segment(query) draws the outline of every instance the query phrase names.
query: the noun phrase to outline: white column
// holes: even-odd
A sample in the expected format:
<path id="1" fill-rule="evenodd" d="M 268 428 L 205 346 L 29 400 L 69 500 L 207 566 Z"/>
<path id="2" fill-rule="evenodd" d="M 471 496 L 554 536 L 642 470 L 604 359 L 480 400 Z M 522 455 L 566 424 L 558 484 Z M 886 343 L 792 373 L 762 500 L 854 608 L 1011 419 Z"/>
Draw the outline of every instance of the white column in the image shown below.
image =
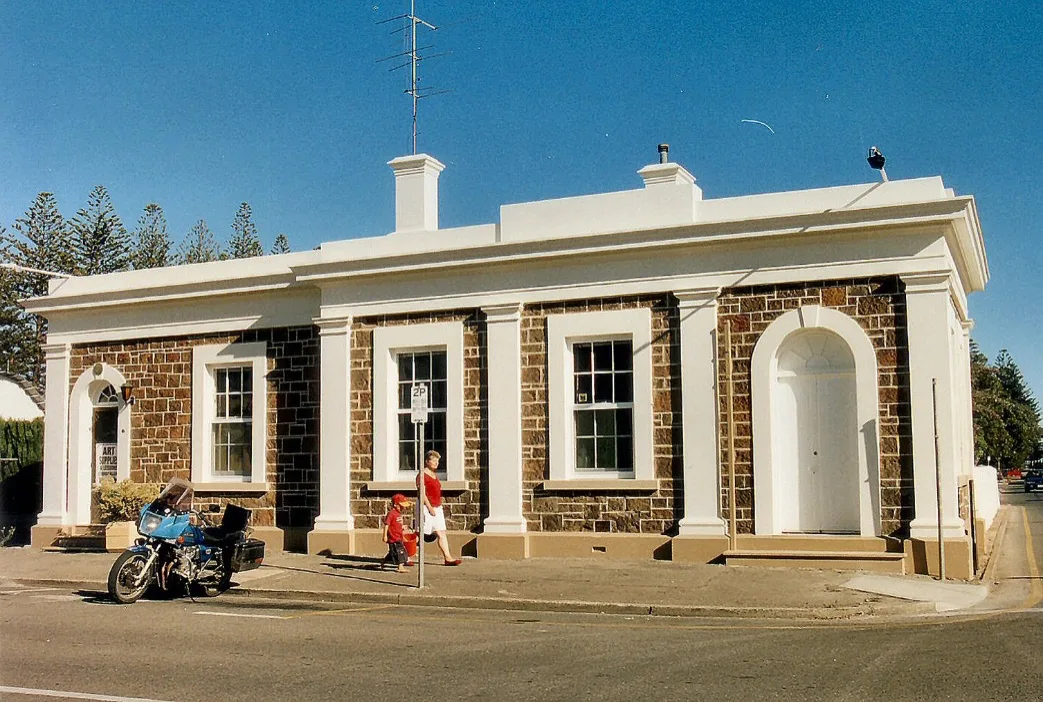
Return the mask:
<path id="1" fill-rule="evenodd" d="M 726 525 L 720 514 L 720 485 L 716 372 L 716 358 L 717 300 L 720 288 L 674 291 L 679 302 L 680 332 L 683 464 L 684 514 L 679 523 L 679 535 L 725 535 Z"/>
<path id="2" fill-rule="evenodd" d="M 954 357 L 949 325 L 950 313 L 950 287 L 948 274 L 905 275 L 908 337 L 915 517 L 910 526 L 911 538 L 936 539 L 938 535 L 938 493 L 936 486 L 934 407 L 932 396 L 932 381 L 937 380 L 938 455 L 941 467 L 941 499 L 943 536 L 964 537 L 964 525 L 958 514 L 958 487 L 956 479 L 958 459 L 953 428 L 956 405 L 952 380 Z"/>
<path id="3" fill-rule="evenodd" d="M 522 433 L 520 303 L 483 308 L 486 318 L 486 328 L 488 376 L 489 466 L 488 474 L 489 514 L 483 524 L 485 533 L 516 534 L 526 533 L 526 521 L 523 515 L 522 498 Z"/>
<path id="4" fill-rule="evenodd" d="M 68 424 L 69 410 L 70 362 L 71 347 L 67 344 L 47 344 L 43 346 L 46 365 L 44 462 L 43 469 L 43 497 L 42 510 L 38 517 L 38 524 L 42 526 L 72 525 L 71 516 L 68 507 Z"/>
<path id="5" fill-rule="evenodd" d="M 351 531 L 354 527 L 350 504 L 351 432 L 350 411 L 351 365 L 351 317 L 315 320 L 320 336 L 320 455 L 319 487 L 320 511 L 315 522 L 315 529 L 323 531 Z"/>
<path id="6" fill-rule="evenodd" d="M 963 468 L 972 475 L 975 463 L 974 456 L 974 438 L 972 392 L 970 353 L 970 333 L 974 325 L 973 320 L 961 320 L 962 333 L 960 382 L 961 387 L 960 428 L 962 438 L 963 454 Z"/>

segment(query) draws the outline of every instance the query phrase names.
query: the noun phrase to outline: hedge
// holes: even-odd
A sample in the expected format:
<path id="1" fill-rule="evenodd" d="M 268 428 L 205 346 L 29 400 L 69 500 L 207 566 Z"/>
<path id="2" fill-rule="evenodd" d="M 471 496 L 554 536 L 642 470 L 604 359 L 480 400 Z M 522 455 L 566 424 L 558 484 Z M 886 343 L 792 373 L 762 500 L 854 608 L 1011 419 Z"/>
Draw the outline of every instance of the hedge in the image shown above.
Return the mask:
<path id="1" fill-rule="evenodd" d="M 12 461 L 6 460 L 0 462 L 0 481 L 18 472 L 24 467 L 42 462 L 43 450 L 43 419 L 37 419 L 29 421 L 0 419 L 0 458 L 17 460 Z"/>

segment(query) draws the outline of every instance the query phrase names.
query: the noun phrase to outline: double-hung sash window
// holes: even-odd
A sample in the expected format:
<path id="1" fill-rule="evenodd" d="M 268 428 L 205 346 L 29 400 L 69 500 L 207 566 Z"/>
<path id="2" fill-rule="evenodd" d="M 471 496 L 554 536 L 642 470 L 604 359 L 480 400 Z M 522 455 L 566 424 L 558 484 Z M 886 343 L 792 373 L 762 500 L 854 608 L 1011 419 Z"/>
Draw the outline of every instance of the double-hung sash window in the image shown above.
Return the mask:
<path id="1" fill-rule="evenodd" d="M 213 371 L 215 382 L 215 410 L 212 422 L 212 469 L 215 478 L 249 479 L 251 474 L 253 398 L 252 387 L 252 367 L 239 367 L 217 368 Z"/>
<path id="2" fill-rule="evenodd" d="M 198 489 L 206 490 L 237 483 L 241 490 L 263 490 L 266 486 L 266 456 L 267 430 L 266 425 L 267 389 L 265 376 L 267 371 L 266 345 L 263 341 L 240 344 L 196 346 L 193 350 L 192 401 L 192 479 Z"/>
<path id="3" fill-rule="evenodd" d="M 548 315 L 547 320 L 547 370 L 549 437 L 549 477 L 550 482 L 593 480 L 654 480 L 652 397 L 652 360 L 651 311 L 647 308 L 628 309 Z"/>
<path id="4" fill-rule="evenodd" d="M 416 476 L 417 463 L 423 463 L 423 453 L 436 449 L 442 456 L 439 471 L 446 483 L 462 483 L 464 479 L 464 326 L 458 321 L 379 326 L 373 332 L 373 487 L 379 490 L 388 485 L 401 490 L 410 489 Z M 429 416 L 424 426 L 424 446 L 418 446 L 419 427 L 411 421 L 411 393 L 414 383 L 428 387 Z"/>
<path id="5" fill-rule="evenodd" d="M 444 479 L 444 467 L 449 461 L 446 437 L 447 403 L 448 399 L 447 384 L 447 353 L 443 351 L 401 351 L 396 354 L 398 373 L 398 393 L 397 425 L 398 465 L 400 471 L 415 471 L 428 450 L 437 450 L 442 457 L 439 471 Z M 413 423 L 411 408 L 412 387 L 416 384 L 426 385 L 428 392 L 429 416 L 423 428 L 423 446 L 420 446 L 420 424 Z"/>
<path id="6" fill-rule="evenodd" d="M 633 346 L 630 340 L 578 342 L 572 343 L 574 399 L 572 410 L 574 422 L 575 468 L 578 473 L 633 473 Z"/>

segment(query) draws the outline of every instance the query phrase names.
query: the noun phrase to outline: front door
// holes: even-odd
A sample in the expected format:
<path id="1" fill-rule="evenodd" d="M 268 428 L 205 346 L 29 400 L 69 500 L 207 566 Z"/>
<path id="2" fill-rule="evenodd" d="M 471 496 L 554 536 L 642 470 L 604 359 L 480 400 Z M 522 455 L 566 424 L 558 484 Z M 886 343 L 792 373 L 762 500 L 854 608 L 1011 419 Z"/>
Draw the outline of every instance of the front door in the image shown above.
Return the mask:
<path id="1" fill-rule="evenodd" d="M 840 338 L 824 332 L 805 332 L 786 344 L 780 354 L 779 373 L 776 385 L 773 435 L 777 438 L 775 447 L 778 472 L 783 531 L 806 533 L 857 533 L 859 529 L 856 392 L 853 358 Z"/>
<path id="2" fill-rule="evenodd" d="M 92 432 L 92 483 L 96 485 L 104 479 L 116 480 L 117 474 L 118 420 L 118 399 L 113 388 L 109 385 L 100 395 L 93 411 Z"/>

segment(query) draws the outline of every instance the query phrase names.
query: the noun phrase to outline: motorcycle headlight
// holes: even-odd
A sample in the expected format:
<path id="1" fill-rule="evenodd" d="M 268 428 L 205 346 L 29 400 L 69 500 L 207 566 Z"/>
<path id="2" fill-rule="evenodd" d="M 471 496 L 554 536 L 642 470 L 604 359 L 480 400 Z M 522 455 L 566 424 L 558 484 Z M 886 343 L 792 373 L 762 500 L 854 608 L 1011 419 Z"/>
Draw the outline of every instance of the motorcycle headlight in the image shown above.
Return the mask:
<path id="1" fill-rule="evenodd" d="M 162 523 L 162 517 L 152 513 L 146 513 L 142 518 L 139 524 L 139 532 L 144 535 L 149 535 Z"/>

